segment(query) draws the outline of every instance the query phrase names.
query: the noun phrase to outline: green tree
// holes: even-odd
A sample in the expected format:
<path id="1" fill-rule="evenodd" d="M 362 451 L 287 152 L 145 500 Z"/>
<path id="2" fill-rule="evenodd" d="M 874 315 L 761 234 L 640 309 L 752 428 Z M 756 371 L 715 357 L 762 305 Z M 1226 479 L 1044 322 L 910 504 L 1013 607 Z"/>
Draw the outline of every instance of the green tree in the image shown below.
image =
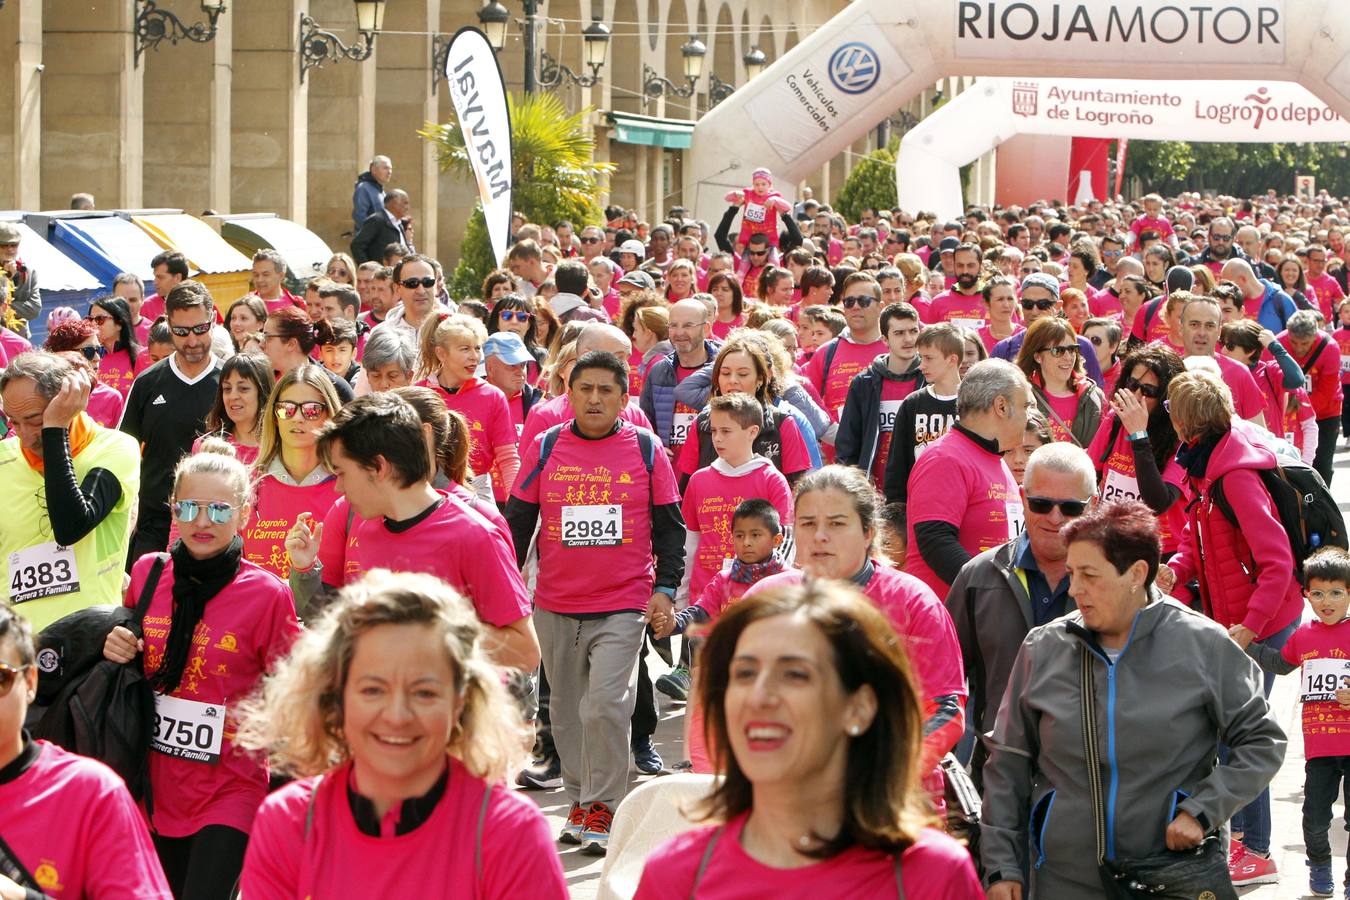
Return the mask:
<path id="1" fill-rule="evenodd" d="M 898 204 L 895 168 L 895 151 L 889 147 L 875 150 L 859 161 L 850 173 L 834 199 L 834 207 L 847 221 L 857 222 L 864 208 L 892 209 Z"/>
<path id="2" fill-rule="evenodd" d="M 614 168 L 612 163 L 594 161 L 595 140 L 585 125 L 590 109 L 569 113 L 561 100 L 551 92 L 528 95 L 508 95 L 512 140 L 513 208 L 532 222 L 547 224 L 564 218 L 578 226 L 600 222 L 601 212 L 596 202 Z M 477 297 L 483 279 L 498 261 L 494 259 L 481 209 L 476 209 L 465 229 L 458 263 L 450 280 L 450 291 L 456 298 Z M 430 123 L 418 134 L 435 145 L 440 170 L 471 180 L 475 177 L 458 122 L 454 119 L 442 124 Z"/>

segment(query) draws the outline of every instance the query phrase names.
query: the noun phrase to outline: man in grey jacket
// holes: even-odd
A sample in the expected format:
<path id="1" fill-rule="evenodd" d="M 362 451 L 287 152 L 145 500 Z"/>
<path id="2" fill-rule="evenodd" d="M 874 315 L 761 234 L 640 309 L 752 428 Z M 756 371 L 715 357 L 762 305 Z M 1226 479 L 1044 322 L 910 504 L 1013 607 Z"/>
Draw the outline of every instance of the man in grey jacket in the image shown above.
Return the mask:
<path id="1" fill-rule="evenodd" d="M 0 269 L 10 280 L 14 287 L 11 304 L 16 315 L 27 321 L 33 321 L 41 313 L 41 297 L 36 270 L 24 263 L 19 257 L 20 230 L 16 224 L 9 222 L 0 222 Z"/>
<path id="2" fill-rule="evenodd" d="M 1039 448 L 1029 457 L 1023 480 L 1026 529 L 1018 537 L 977 555 L 963 566 L 944 601 L 955 626 L 970 687 L 967 734 L 977 736 L 990 730 L 1015 659 L 1029 630 L 1075 610 L 1066 569 L 1067 548 L 1060 533 L 1076 503 L 1079 516 L 1096 504 L 1096 476 L 1089 454 L 1073 444 L 1058 441 Z M 977 746 L 972 761 L 972 777 L 979 783 L 984 750 Z M 1047 500 L 1054 501 L 1047 512 L 1038 512 Z"/>

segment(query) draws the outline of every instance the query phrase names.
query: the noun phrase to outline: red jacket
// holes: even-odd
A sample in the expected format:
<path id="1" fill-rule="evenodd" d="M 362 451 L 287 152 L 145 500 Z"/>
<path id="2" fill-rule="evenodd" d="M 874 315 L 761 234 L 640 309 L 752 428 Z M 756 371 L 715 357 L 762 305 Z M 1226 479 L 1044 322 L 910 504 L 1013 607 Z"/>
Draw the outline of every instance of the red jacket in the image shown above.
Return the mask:
<path id="1" fill-rule="evenodd" d="M 1340 350 L 1336 340 L 1324 332 L 1320 332 L 1308 354 L 1300 358 L 1291 348 L 1288 332 L 1284 331 L 1276 337 L 1302 368 L 1324 340 L 1326 344 L 1308 372 L 1310 384 L 1307 388 L 1315 416 L 1318 420 L 1341 417 L 1342 401 Z"/>
<path id="2" fill-rule="evenodd" d="M 1177 579 L 1171 595 L 1188 602 L 1191 594 L 1183 586 L 1197 576 L 1204 612 L 1226 628 L 1240 624 L 1255 632 L 1259 640 L 1274 634 L 1301 616 L 1303 603 L 1300 587 L 1293 573 L 1293 560 L 1289 541 L 1257 472 L 1275 467 L 1277 459 L 1261 438 L 1265 431 L 1236 419 L 1231 430 L 1215 447 L 1203 478 L 1188 477 L 1188 482 L 1199 499 L 1188 508 L 1188 519 L 1177 554 L 1169 563 Z M 1213 481 L 1223 475 L 1223 493 L 1242 528 L 1235 527 L 1214 503 L 1210 492 Z"/>

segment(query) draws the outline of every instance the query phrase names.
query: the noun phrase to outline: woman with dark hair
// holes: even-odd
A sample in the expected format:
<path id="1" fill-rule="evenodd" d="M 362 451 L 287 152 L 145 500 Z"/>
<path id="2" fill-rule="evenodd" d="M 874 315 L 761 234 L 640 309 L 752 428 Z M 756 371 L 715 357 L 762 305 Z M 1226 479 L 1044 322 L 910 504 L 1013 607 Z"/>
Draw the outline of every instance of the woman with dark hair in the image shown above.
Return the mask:
<path id="1" fill-rule="evenodd" d="M 845 279 L 859 270 L 855 267 L 847 264 L 840 264 L 830 269 L 834 279 L 832 291 L 828 305 L 835 308 L 841 308 L 841 302 Z"/>
<path id="2" fill-rule="evenodd" d="M 251 466 L 257 458 L 261 439 L 263 418 L 275 381 L 269 360 L 260 354 L 241 353 L 227 359 L 222 363 L 219 389 L 216 400 L 206 419 L 207 434 L 218 436 L 232 446 L 237 457 L 246 465 Z M 193 452 L 197 452 L 205 436 L 193 443 Z"/>
<path id="3" fill-rule="evenodd" d="M 268 315 L 264 326 L 262 350 L 272 364 L 275 376 L 279 378 L 301 366 L 316 362 L 312 353 L 323 341 L 331 341 L 333 334 L 331 325 L 322 318 L 312 322 L 304 310 L 294 307 L 282 307 Z M 319 365 L 318 368 L 328 378 L 342 403 L 348 402 L 355 396 L 351 385 L 342 378 Z"/>
<path id="4" fill-rule="evenodd" d="M 144 805 L 158 855 L 175 897 L 185 900 L 224 900 L 233 894 L 254 817 L 268 790 L 267 763 L 236 744 L 238 704 L 257 688 L 262 677 L 288 650 L 300 631 L 290 590 L 273 574 L 246 560 L 240 532 L 250 519 L 249 472 L 224 442 L 208 439 L 199 452 L 184 458 L 176 467 L 170 505 L 182 536 L 172 545 L 166 561 L 159 553 L 142 556 L 133 566 L 124 602 L 134 608 L 145 591 L 151 596 L 141 640 L 124 626 L 114 627 L 105 639 L 104 656 L 118 664 L 139 661 L 155 692 L 156 726 L 149 755 L 149 801 Z"/>
<path id="5" fill-rule="evenodd" d="M 1219 836 L 1223 823 L 1260 792 L 1281 767 L 1285 738 L 1260 692 L 1259 671 L 1218 624 L 1161 595 L 1154 585 L 1161 549 L 1155 515 L 1141 503 L 1120 500 L 1070 521 L 1064 531 L 1075 612 L 1032 630 L 1021 646 L 987 746 L 981 852 L 991 900 L 1084 900 L 1108 896 L 1098 861 L 1158 860 L 1168 851 L 1202 850 L 1208 874 L 1187 896 L 1234 897 Z M 1227 761 L 1216 764 L 1215 745 L 1221 742 L 1229 747 Z"/>
<path id="6" fill-rule="evenodd" d="M 142 348 L 137 344 L 130 310 L 124 299 L 105 295 L 92 301 L 87 319 L 98 327 L 98 340 L 106 351 L 99 367 L 99 379 L 100 383 L 117 390 L 125 399 L 137 375 L 148 366 L 149 360 L 141 354 Z"/>
<path id="7" fill-rule="evenodd" d="M 756 286 L 757 299 L 770 307 L 783 308 L 789 307 L 793 301 L 794 284 L 791 272 L 773 265 L 763 267 L 759 275 Z"/>
<path id="8" fill-rule="evenodd" d="M 225 324 L 229 332 L 236 352 L 241 352 L 245 341 L 249 336 L 263 331 L 267 316 L 267 304 L 255 295 L 249 294 L 233 302 L 226 311 Z"/>
<path id="9" fill-rule="evenodd" d="M 910 663 L 886 618 L 851 585 L 819 581 L 755 591 L 728 608 L 713 627 L 701 652 L 699 690 L 708 747 L 723 776 L 703 803 L 702 815 L 715 823 L 669 839 L 648 858 L 634 900 L 663 900 L 717 894 L 725 896 L 922 897 L 973 900 L 984 897 L 967 852 L 955 841 L 928 825 L 931 815 L 919 781 L 927 769 L 922 755 L 923 704 Z"/>
<path id="10" fill-rule="evenodd" d="M 533 302 L 519 294 L 509 292 L 499 297 L 491 308 L 487 327 L 488 335 L 501 331 L 517 334 L 536 361 L 527 370 L 526 377 L 529 384 L 535 384 L 538 380 L 546 353 L 538 338 L 538 323 Z"/>
<path id="11" fill-rule="evenodd" d="M 1303 261 L 1294 253 L 1283 255 L 1275 268 L 1276 274 L 1276 286 L 1290 296 L 1298 309 L 1316 309 L 1315 300 L 1315 291 L 1312 299 L 1308 296 L 1309 290 Z"/>
<path id="12" fill-rule="evenodd" d="M 716 299 L 717 311 L 712 323 L 712 335 L 719 340 L 725 340 L 733 329 L 741 327 L 745 324 L 744 305 L 744 298 L 740 282 L 733 274 L 726 272 L 718 272 L 708 279 L 708 293 Z"/>
<path id="13" fill-rule="evenodd" d="M 481 294 L 483 300 L 490 304 L 495 304 L 496 301 L 509 294 L 515 293 L 517 289 L 515 277 L 508 271 L 497 269 L 488 273 L 483 282 Z"/>
<path id="14" fill-rule="evenodd" d="M 1087 450 L 1097 471 L 1100 501 L 1135 500 L 1145 502 L 1158 518 L 1162 552 L 1167 559 L 1177 551 L 1185 525 L 1186 474 L 1175 458 L 1180 443 L 1162 401 L 1172 380 L 1186 370 L 1182 358 L 1166 345 L 1156 342 L 1138 347 L 1121 361 L 1119 385 Z"/>
<path id="15" fill-rule="evenodd" d="M 1142 276 L 1129 275 L 1117 280 L 1117 289 L 1122 309 L 1121 316 L 1122 325 L 1129 335 L 1127 342 L 1127 350 L 1139 345 L 1168 337 L 1170 333 L 1163 311 L 1164 300 L 1159 291 Z"/>
<path id="16" fill-rule="evenodd" d="M 1048 316 L 1035 321 L 1028 330 L 1017 356 L 1017 364 L 1029 381 L 1037 406 L 1046 417 L 1057 440 L 1073 442 L 1081 447 L 1090 442 L 1101 420 L 1103 400 L 1102 392 L 1087 375 L 1076 333 L 1067 319 Z"/>
<path id="17" fill-rule="evenodd" d="M 1177 259 L 1170 247 L 1160 242 L 1152 245 L 1143 254 L 1142 261 L 1144 266 L 1146 279 L 1156 288 L 1161 291 L 1166 290 L 1167 273 L 1177 265 Z"/>

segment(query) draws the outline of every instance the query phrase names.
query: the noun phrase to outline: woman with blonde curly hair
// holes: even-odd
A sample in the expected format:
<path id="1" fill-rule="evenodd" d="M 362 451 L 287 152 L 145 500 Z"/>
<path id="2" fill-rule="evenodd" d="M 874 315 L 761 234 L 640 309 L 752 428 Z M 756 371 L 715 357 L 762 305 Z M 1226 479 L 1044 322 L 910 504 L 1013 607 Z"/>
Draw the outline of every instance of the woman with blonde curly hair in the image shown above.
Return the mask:
<path id="1" fill-rule="evenodd" d="M 537 807 L 502 783 L 524 759 L 528 741 L 520 716 L 483 648 L 483 631 L 471 605 L 450 586 L 430 575 L 374 570 L 342 591 L 335 605 L 299 642 L 257 699 L 244 709 L 240 741 L 267 754 L 278 768 L 302 779 L 269 796 L 256 816 L 240 886 L 250 900 L 350 896 L 355 885 L 375 897 L 406 893 L 413 884 L 419 897 L 567 898 L 567 887 L 548 827 Z"/>

